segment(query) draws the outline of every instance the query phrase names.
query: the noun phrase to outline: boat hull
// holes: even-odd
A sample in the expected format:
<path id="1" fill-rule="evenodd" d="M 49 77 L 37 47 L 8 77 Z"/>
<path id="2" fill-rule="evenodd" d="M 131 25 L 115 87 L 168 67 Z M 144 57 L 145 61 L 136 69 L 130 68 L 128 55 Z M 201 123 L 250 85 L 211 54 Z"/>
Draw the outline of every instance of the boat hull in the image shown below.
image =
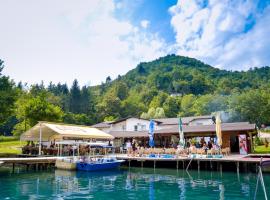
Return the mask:
<path id="1" fill-rule="evenodd" d="M 78 162 L 76 165 L 76 169 L 80 171 L 96 171 L 105 170 L 114 169 L 119 167 L 121 163 L 120 161 L 115 161 L 117 162 L 100 163 L 88 163 Z"/>

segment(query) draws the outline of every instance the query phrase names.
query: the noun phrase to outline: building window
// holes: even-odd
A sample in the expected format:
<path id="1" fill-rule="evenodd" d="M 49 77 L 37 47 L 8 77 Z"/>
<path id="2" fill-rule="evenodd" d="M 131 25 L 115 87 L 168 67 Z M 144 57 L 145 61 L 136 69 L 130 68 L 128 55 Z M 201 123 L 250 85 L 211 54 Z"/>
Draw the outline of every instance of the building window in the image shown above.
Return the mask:
<path id="1" fill-rule="evenodd" d="M 134 131 L 138 131 L 138 126 L 136 124 L 134 127 Z"/>
<path id="2" fill-rule="evenodd" d="M 146 130 L 146 125 L 141 125 L 141 130 Z"/>

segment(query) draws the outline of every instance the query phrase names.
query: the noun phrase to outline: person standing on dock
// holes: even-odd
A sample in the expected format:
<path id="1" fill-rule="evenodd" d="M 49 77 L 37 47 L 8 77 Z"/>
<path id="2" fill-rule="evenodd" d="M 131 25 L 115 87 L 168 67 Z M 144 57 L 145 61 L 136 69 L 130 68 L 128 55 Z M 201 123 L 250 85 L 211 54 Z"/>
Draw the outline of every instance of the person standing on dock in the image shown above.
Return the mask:
<path id="1" fill-rule="evenodd" d="M 131 154 L 131 152 L 132 148 L 131 143 L 129 139 L 126 143 L 127 155 L 128 156 L 132 155 Z"/>

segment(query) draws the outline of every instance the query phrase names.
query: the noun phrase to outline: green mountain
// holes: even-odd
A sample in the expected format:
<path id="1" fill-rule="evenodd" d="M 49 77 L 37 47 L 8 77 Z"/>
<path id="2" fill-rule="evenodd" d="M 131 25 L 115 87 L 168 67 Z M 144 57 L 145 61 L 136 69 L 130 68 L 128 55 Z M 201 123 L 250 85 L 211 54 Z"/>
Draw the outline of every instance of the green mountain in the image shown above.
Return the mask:
<path id="1" fill-rule="evenodd" d="M 117 79 L 108 85 L 116 84 L 118 82 L 124 82 L 131 89 L 144 87 L 158 90 L 171 94 L 177 93 L 180 94 L 188 94 L 201 95 L 216 92 L 220 94 L 229 94 L 233 92 L 249 89 L 257 89 L 270 83 L 270 68 L 268 67 L 256 68 L 245 71 L 232 71 L 220 70 L 195 59 L 181 56 L 169 55 L 153 61 L 141 63 L 134 69 L 130 71 L 125 75 Z"/>
<path id="2" fill-rule="evenodd" d="M 236 112 L 233 107 L 237 98 L 251 91 L 256 92 L 266 91 L 270 84 L 270 67 L 253 68 L 247 71 L 230 71 L 218 69 L 204 63 L 195 59 L 181 56 L 169 55 L 150 62 L 145 62 L 138 64 L 136 68 L 129 71 L 125 76 L 119 76 L 116 80 L 110 81 L 109 77 L 104 84 L 92 88 L 93 93 L 97 96 L 96 100 L 101 116 L 101 118 L 111 116 L 115 118 L 125 117 L 131 115 L 140 116 L 143 112 L 147 112 L 150 107 L 155 108 L 159 107 L 163 108 L 167 117 L 172 117 L 180 114 L 182 116 L 208 114 L 212 112 L 223 110 L 228 111 L 234 110 Z M 112 106 L 113 110 L 103 108 Z"/>

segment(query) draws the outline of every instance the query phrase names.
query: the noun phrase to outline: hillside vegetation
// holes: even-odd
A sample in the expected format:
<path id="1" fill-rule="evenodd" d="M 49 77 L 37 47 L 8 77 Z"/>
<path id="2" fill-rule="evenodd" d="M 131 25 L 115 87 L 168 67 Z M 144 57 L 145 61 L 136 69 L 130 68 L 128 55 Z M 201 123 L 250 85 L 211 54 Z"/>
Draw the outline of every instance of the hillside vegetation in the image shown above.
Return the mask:
<path id="1" fill-rule="evenodd" d="M 136 68 L 130 71 L 126 75 L 120 76 L 113 81 L 109 76 L 101 85 L 89 87 L 84 86 L 80 87 L 78 81 L 74 80 L 73 85 L 69 89 L 66 84 L 50 84 L 47 88 L 41 83 L 31 86 L 27 91 L 22 83 L 13 83 L 10 78 L 0 74 L 0 133 L 19 135 L 40 120 L 90 125 L 105 120 L 113 120 L 129 116 L 140 116 L 144 118 L 153 118 L 200 115 L 204 115 L 214 113 L 218 111 L 223 111 L 223 121 L 249 121 L 255 123 L 259 126 L 263 124 L 270 124 L 270 68 L 266 67 L 254 68 L 247 71 L 228 71 L 218 69 L 203 63 L 198 60 L 186 57 L 169 55 L 153 61 L 138 64 Z M 0 62 L 0 66 L 3 66 L 3 62 Z"/>

